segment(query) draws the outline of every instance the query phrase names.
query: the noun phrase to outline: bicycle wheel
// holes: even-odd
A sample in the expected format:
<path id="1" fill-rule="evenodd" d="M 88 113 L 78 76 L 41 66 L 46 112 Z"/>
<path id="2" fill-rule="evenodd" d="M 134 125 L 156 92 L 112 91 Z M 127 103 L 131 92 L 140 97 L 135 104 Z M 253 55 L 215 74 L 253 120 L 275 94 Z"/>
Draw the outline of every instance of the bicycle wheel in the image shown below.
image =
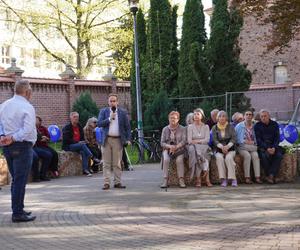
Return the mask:
<path id="1" fill-rule="evenodd" d="M 158 161 L 160 161 L 162 156 L 162 152 L 163 150 L 159 141 L 158 141 L 155 146 L 155 156 Z"/>
<path id="2" fill-rule="evenodd" d="M 141 155 L 139 145 L 136 141 L 133 141 L 132 144 L 128 145 L 126 148 L 130 162 L 134 165 L 140 163 L 141 161 Z"/>
<path id="3" fill-rule="evenodd" d="M 144 139 L 143 142 L 143 160 L 140 158 L 142 162 L 147 163 L 145 162 L 150 162 L 150 161 L 152 157 L 151 146 L 148 140 L 146 139 Z M 142 156 L 142 153 L 139 154 Z"/>

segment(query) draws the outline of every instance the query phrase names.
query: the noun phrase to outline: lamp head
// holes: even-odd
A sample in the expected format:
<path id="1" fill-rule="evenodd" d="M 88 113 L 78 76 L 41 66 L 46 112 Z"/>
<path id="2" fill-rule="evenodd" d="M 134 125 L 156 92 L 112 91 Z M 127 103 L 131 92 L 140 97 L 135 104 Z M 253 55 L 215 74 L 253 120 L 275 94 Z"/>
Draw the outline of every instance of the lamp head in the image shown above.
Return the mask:
<path id="1" fill-rule="evenodd" d="M 138 6 L 139 0 L 128 0 L 130 10 L 133 14 L 137 14 L 136 13 L 138 10 Z"/>

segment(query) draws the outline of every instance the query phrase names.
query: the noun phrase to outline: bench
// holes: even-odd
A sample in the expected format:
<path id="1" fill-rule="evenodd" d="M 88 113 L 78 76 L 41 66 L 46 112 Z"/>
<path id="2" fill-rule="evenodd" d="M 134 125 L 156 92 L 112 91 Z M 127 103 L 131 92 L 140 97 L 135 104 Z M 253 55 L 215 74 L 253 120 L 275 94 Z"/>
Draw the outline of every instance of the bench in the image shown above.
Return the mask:
<path id="1" fill-rule="evenodd" d="M 278 176 L 277 177 L 283 182 L 291 182 L 295 181 L 298 175 L 297 170 L 297 154 L 300 154 L 295 152 L 291 154 L 284 154 L 281 164 Z M 238 153 L 235 157 L 236 167 L 236 175 L 238 183 L 245 183 L 244 173 L 243 166 L 243 159 Z M 212 157 L 210 163 L 210 169 L 209 173 L 210 177 L 210 181 L 214 184 L 219 184 L 219 179 L 218 170 L 215 157 Z M 178 180 L 175 162 L 170 163 L 169 178 L 168 182 L 170 186 L 178 185 Z M 194 185 L 195 179 L 189 181 L 190 172 L 187 159 L 186 158 L 184 163 L 185 169 L 185 180 L 187 185 Z M 263 170 L 261 170 L 261 177 L 264 178 Z M 252 174 L 253 169 L 251 167 L 251 172 Z M 204 182 L 204 180 L 201 181 Z"/>
<path id="2" fill-rule="evenodd" d="M 81 157 L 78 153 L 63 151 L 59 151 L 58 153 L 59 163 L 58 161 L 59 169 L 59 175 L 63 177 L 64 176 L 71 176 L 82 175 L 82 162 Z M 2 156 L 0 156 L 0 186 L 7 185 L 10 183 L 10 176 L 5 158 Z M 33 176 L 29 175 L 29 177 L 28 181 L 31 182 Z"/>

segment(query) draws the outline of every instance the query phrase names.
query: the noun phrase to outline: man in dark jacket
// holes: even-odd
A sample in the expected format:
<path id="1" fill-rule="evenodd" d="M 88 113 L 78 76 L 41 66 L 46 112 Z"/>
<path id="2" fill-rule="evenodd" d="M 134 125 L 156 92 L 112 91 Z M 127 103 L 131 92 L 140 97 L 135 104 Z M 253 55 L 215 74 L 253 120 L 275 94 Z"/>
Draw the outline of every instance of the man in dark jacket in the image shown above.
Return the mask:
<path id="1" fill-rule="evenodd" d="M 283 157 L 282 152 L 279 146 L 279 128 L 278 123 L 270 119 L 270 113 L 266 110 L 260 110 L 260 121 L 255 124 L 254 128 L 258 147 L 258 151 L 260 159 L 266 175 L 266 182 L 273 184 L 275 181 L 275 177 L 278 173 L 280 166 L 281 161 Z"/>
<path id="2" fill-rule="evenodd" d="M 87 146 L 85 141 L 84 138 L 84 133 L 82 128 L 79 123 L 79 114 L 76 112 L 71 112 L 70 115 L 70 123 L 65 126 L 62 131 L 63 135 L 62 148 L 63 150 L 68 151 L 77 152 L 81 154 L 82 158 L 82 162 L 83 174 L 87 176 L 92 176 L 92 175 L 89 169 L 89 159 L 92 158 L 95 164 L 100 164 L 100 160 L 99 160 L 93 156 L 93 155 Z"/>

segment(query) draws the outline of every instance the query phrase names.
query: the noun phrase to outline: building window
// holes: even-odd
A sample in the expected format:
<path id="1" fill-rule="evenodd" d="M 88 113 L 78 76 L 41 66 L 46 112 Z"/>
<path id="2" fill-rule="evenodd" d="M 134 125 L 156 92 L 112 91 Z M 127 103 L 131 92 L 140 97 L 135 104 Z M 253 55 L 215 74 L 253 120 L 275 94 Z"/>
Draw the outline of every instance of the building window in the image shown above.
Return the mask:
<path id="1" fill-rule="evenodd" d="M 26 53 L 25 48 L 21 47 L 18 47 L 19 52 L 18 53 L 18 63 L 23 66 L 25 66 L 26 62 L 25 64 Z"/>
<path id="2" fill-rule="evenodd" d="M 36 67 L 40 67 L 40 58 L 41 54 L 40 56 L 40 51 L 37 49 L 33 49 L 33 66 Z"/>
<path id="3" fill-rule="evenodd" d="M 9 64 L 10 62 L 10 58 L 11 50 L 10 46 L 2 46 L 1 49 L 1 60 L 2 64 Z"/>
<path id="4" fill-rule="evenodd" d="M 274 71 L 274 78 L 275 84 L 281 84 L 286 83 L 288 79 L 287 68 L 287 67 L 280 62 L 276 65 L 275 64 Z"/>

